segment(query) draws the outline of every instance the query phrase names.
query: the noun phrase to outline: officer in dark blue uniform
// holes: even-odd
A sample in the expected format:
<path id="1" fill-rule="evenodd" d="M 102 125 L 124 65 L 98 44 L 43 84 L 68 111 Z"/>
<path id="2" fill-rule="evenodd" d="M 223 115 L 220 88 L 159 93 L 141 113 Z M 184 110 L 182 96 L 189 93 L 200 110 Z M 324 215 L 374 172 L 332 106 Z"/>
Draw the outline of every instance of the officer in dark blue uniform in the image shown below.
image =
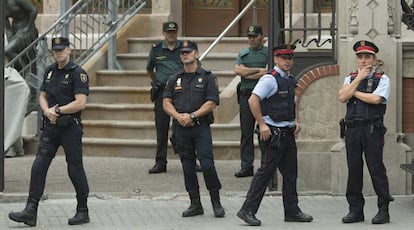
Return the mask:
<path id="1" fill-rule="evenodd" d="M 212 73 L 198 66 L 198 49 L 196 43 L 189 41 L 183 41 L 183 47 L 181 50 L 181 60 L 184 65 L 183 69 L 169 78 L 163 94 L 163 107 L 166 113 L 173 117 L 175 138 L 173 145 L 180 157 L 183 169 L 186 189 L 190 196 L 191 204 L 189 208 L 182 213 L 183 217 L 202 215 L 204 212 L 200 200 L 199 185 L 196 172 L 196 158 L 200 161 L 201 168 L 208 191 L 209 190 L 214 213 L 215 217 L 223 217 L 225 212 L 220 202 L 219 191 L 222 187 L 216 171 L 214 163 L 214 158 L 212 150 L 212 138 L 210 124 L 214 122 L 213 111 L 219 103 L 219 97 L 217 79 Z"/>
<path id="2" fill-rule="evenodd" d="M 366 162 L 373 184 L 374 189 L 378 197 L 377 203 L 379 210 L 372 220 L 372 224 L 381 224 L 390 222 L 390 218 L 388 210 L 389 202 L 393 200 L 389 193 L 389 185 L 385 167 L 383 163 L 383 157 L 384 135 L 386 131 L 383 122 L 383 117 L 386 110 L 386 106 L 390 93 L 390 79 L 382 72 L 377 70 L 375 66 L 377 61 L 376 54 L 379 49 L 374 43 L 362 40 L 355 43 L 353 48 L 356 53 L 356 58 L 358 70 L 346 77 L 343 85 L 339 93 L 339 100 L 343 103 L 347 103 L 347 110 L 345 119 L 341 121 L 341 128 L 345 136 L 348 170 L 348 178 L 346 194 L 349 205 L 349 213 L 342 220 L 343 223 L 352 223 L 364 221 L 364 214 L 363 210 L 365 202 L 362 192 L 363 184 L 363 164 L 362 153 L 364 153 Z"/>
<path id="3" fill-rule="evenodd" d="M 59 146 L 62 146 L 65 152 L 69 176 L 73 184 L 76 191 L 77 205 L 75 216 L 68 220 L 69 225 L 83 224 L 89 222 L 87 200 L 89 188 L 83 164 L 82 155 L 82 139 L 83 131 L 81 123 L 81 112 L 85 107 L 89 90 L 89 79 L 87 73 L 79 66 L 70 60 L 71 49 L 68 38 L 62 37 L 52 38 L 52 45 L 53 55 L 56 62 L 46 68 L 42 86 L 41 85 L 39 100 L 40 107 L 43 112 L 44 124 L 43 131 L 39 140 L 39 145 L 38 152 L 32 166 L 29 195 L 26 207 L 22 212 L 9 212 L 9 218 L 14 221 L 21 222 L 31 226 L 36 226 L 38 204 L 44 191 L 46 178 L 48 169 L 57 151 Z"/>
<path id="4" fill-rule="evenodd" d="M 280 45 L 273 48 L 275 68 L 272 71 L 260 78 L 253 91 L 249 99 L 249 104 L 251 111 L 259 126 L 260 132 L 260 139 L 259 143 L 261 150 L 265 153 L 262 156 L 261 166 L 252 179 L 251 185 L 242 208 L 238 211 L 237 216 L 250 225 L 257 226 L 261 225 L 261 221 L 255 217 L 266 190 L 266 187 L 269 183 L 278 167 L 283 177 L 283 187 L 282 191 L 285 217 L 284 220 L 288 222 L 311 222 L 313 217 L 302 212 L 298 205 L 298 198 L 296 185 L 297 175 L 297 148 L 295 140 L 295 135 L 299 130 L 299 126 L 295 118 L 295 91 L 296 83 L 295 79 L 291 76 L 289 71 L 293 64 L 293 59 L 295 46 L 291 45 Z"/>

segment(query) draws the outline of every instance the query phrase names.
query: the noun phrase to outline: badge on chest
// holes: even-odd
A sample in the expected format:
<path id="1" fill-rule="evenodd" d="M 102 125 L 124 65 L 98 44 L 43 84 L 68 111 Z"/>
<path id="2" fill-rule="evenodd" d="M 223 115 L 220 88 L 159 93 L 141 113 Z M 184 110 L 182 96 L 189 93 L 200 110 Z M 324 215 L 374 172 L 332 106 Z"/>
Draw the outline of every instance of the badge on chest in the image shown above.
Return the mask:
<path id="1" fill-rule="evenodd" d="M 203 79 L 204 78 L 201 77 L 197 78 L 196 88 L 204 88 Z"/>

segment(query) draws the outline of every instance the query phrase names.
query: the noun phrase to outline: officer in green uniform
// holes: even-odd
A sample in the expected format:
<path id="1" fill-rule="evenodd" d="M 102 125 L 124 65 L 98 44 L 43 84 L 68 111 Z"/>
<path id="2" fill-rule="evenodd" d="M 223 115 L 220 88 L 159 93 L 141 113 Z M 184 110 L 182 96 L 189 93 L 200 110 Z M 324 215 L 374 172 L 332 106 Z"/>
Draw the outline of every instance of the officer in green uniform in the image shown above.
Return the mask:
<path id="1" fill-rule="evenodd" d="M 169 77 L 177 72 L 183 66 L 180 59 L 180 55 L 182 44 L 181 40 L 177 40 L 177 36 L 178 26 L 176 22 L 168 21 L 170 22 L 164 22 L 162 27 L 163 31 L 162 33 L 165 39 L 157 44 L 153 44 L 148 57 L 146 70 L 152 80 L 151 99 L 154 103 L 155 119 L 157 138 L 156 161 L 154 166 L 149 170 L 149 174 L 166 172 L 167 158 L 168 133 L 170 122 L 170 117 L 163 111 L 162 104 L 162 93 L 165 87 L 165 85 Z"/>
<path id="2" fill-rule="evenodd" d="M 267 73 L 268 52 L 268 48 L 262 45 L 264 37 L 263 34 L 262 27 L 257 25 L 252 25 L 247 28 L 247 34 L 249 46 L 240 50 L 236 62 L 235 68 L 234 70 L 236 74 L 241 76 L 241 81 L 238 87 L 238 99 L 240 114 L 241 137 L 240 144 L 241 170 L 235 173 L 235 177 L 245 177 L 253 175 L 254 149 L 253 136 L 254 136 L 255 120 L 250 110 L 248 102 L 249 97 L 259 78 Z"/>

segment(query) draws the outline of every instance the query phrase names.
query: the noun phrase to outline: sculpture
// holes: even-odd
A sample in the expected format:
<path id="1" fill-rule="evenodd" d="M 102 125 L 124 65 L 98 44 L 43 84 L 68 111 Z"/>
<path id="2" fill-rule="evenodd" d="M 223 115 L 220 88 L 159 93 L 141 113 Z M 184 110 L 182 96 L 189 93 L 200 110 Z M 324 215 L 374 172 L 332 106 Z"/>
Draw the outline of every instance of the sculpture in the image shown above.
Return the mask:
<path id="1" fill-rule="evenodd" d="M 10 62 L 14 58 L 29 45 L 38 37 L 38 31 L 35 25 L 35 20 L 37 16 L 37 10 L 31 3 L 26 0 L 5 0 L 5 31 L 7 38 L 8 43 L 5 49 L 5 55 Z M 15 63 L 14 68 L 18 70 L 18 71 L 30 62 L 36 54 L 34 49 L 27 54 L 23 57 L 17 62 Z"/>

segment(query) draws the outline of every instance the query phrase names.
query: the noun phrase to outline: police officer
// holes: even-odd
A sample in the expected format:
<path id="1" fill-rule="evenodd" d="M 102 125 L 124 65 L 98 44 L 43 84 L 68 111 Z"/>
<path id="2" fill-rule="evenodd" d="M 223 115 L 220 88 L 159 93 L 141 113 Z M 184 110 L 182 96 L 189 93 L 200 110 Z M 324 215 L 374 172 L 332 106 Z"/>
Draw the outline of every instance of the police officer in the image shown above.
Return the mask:
<path id="1" fill-rule="evenodd" d="M 349 213 L 342 220 L 343 223 L 352 223 L 364 221 L 364 214 L 363 210 L 365 201 L 362 193 L 363 181 L 363 164 L 362 153 L 364 153 L 366 162 L 373 184 L 374 189 L 378 197 L 377 203 L 379 210 L 372 220 L 372 224 L 381 224 L 390 222 L 390 218 L 388 210 L 389 202 L 393 200 L 389 193 L 389 185 L 385 167 L 383 161 L 383 155 L 384 135 L 386 131 L 383 122 L 383 118 L 390 93 L 390 80 L 384 73 L 377 70 L 375 66 L 377 61 L 376 54 L 379 49 L 374 43 L 362 40 L 355 43 L 353 49 L 356 53 L 357 71 L 351 74 L 345 78 L 344 83 L 339 93 L 339 100 L 343 103 L 347 103 L 347 110 L 343 124 L 345 125 L 345 140 L 347 156 L 348 172 L 348 179 L 346 193 L 347 200 L 349 204 Z"/>
<path id="2" fill-rule="evenodd" d="M 68 220 L 68 225 L 75 225 L 89 222 L 87 200 L 89 189 L 82 158 L 82 136 L 83 132 L 81 122 L 81 112 L 85 107 L 89 90 L 89 79 L 87 73 L 79 66 L 70 60 L 71 49 L 68 38 L 62 37 L 57 37 L 52 39 L 52 51 L 56 62 L 46 68 L 42 85 L 40 89 L 39 103 L 43 114 L 44 124 L 43 131 L 39 140 L 39 145 L 38 152 L 32 166 L 29 194 L 26 207 L 22 212 L 9 212 L 9 218 L 14 221 L 21 222 L 31 226 L 36 226 L 38 204 L 44 191 L 46 175 L 49 167 L 54 157 L 60 144 L 64 149 L 68 166 L 68 173 L 76 191 L 77 204 L 76 213 L 73 217 Z"/>
<path id="3" fill-rule="evenodd" d="M 183 47 L 181 50 L 181 59 L 184 65 L 183 69 L 174 75 L 170 77 L 163 94 L 163 107 L 166 113 L 173 117 L 175 138 L 175 147 L 180 157 L 183 169 L 186 191 L 190 194 L 191 206 L 181 214 L 185 217 L 205 214 L 200 200 L 199 185 L 196 173 L 196 158 L 199 159 L 206 185 L 209 191 L 215 217 L 223 217 L 225 212 L 220 202 L 219 190 L 221 189 L 221 184 L 216 171 L 214 163 L 214 158 L 212 150 L 212 138 L 210 124 L 214 122 L 213 111 L 219 103 L 219 97 L 217 79 L 211 72 L 199 67 L 197 62 L 199 56 L 197 44 L 190 41 L 183 41 Z"/>
<path id="4" fill-rule="evenodd" d="M 250 225 L 257 226 L 261 225 L 261 221 L 255 217 L 269 182 L 278 167 L 283 177 L 283 187 L 282 191 L 285 217 L 284 220 L 288 222 L 311 222 L 313 217 L 302 212 L 298 205 L 298 198 L 296 186 L 297 174 L 297 148 L 295 140 L 295 135 L 299 130 L 299 126 L 295 119 L 295 88 L 296 84 L 295 79 L 291 76 L 289 71 L 293 63 L 295 45 L 280 45 L 273 48 L 275 68 L 272 71 L 260 78 L 253 91 L 248 101 L 251 111 L 259 126 L 260 132 L 260 145 L 264 152 L 261 166 L 253 177 L 250 188 L 245 199 L 244 203 L 236 215 Z"/>
<path id="5" fill-rule="evenodd" d="M 248 100 L 259 78 L 267 73 L 268 48 L 262 45 L 264 37 L 263 34 L 262 27 L 257 25 L 252 25 L 247 28 L 247 34 L 249 47 L 241 49 L 238 54 L 234 71 L 237 75 L 241 76 L 241 81 L 238 87 L 238 96 L 240 123 L 241 132 L 240 147 L 241 169 L 235 173 L 235 177 L 242 177 L 253 176 L 254 149 L 253 136 L 254 136 L 255 120 L 251 112 L 248 104 Z"/>
<path id="6" fill-rule="evenodd" d="M 170 117 L 163 111 L 162 104 L 162 93 L 169 76 L 172 75 L 182 68 L 182 64 L 180 59 L 181 41 L 177 39 L 178 26 L 176 22 L 169 21 L 163 23 L 162 27 L 164 40 L 153 46 L 150 51 L 147 62 L 147 72 L 152 80 L 151 99 L 154 103 L 155 118 L 155 122 L 157 137 L 157 144 L 155 164 L 149 171 L 150 174 L 166 172 L 167 158 L 167 154 L 168 134 L 170 123 Z"/>

